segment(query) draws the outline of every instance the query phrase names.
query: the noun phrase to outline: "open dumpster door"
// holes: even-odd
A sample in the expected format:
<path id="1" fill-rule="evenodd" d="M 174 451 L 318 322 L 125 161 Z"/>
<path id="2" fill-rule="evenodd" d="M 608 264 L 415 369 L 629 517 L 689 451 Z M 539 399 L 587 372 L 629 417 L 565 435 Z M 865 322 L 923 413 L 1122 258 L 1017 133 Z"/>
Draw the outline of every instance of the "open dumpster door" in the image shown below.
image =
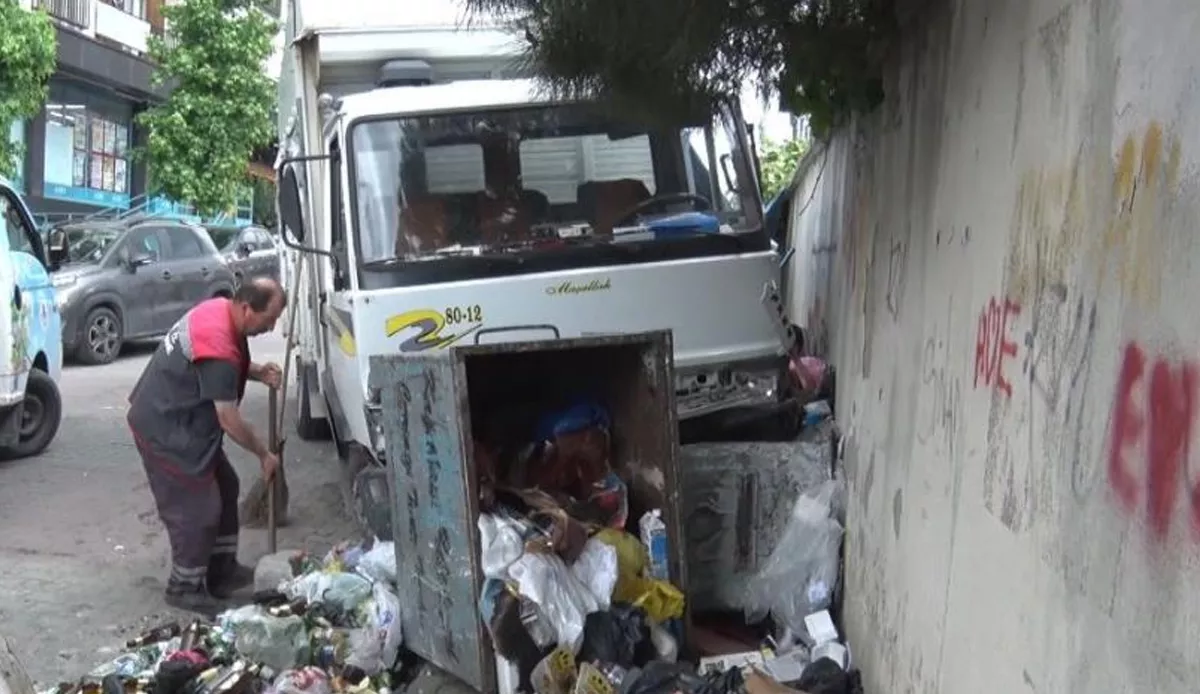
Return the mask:
<path id="1" fill-rule="evenodd" d="M 467 491 L 475 486 L 461 434 L 458 393 L 466 391 L 460 384 L 455 361 L 441 357 L 388 356 L 372 356 L 370 368 L 371 387 L 380 389 L 384 432 L 390 469 L 389 481 L 404 643 L 409 650 L 482 692 L 494 691 L 494 669 L 476 604 L 480 576 L 477 526 L 478 502 Z"/>
<path id="2" fill-rule="evenodd" d="M 400 355 L 372 356 L 370 367 L 370 387 L 379 389 L 385 441 L 405 645 L 411 651 L 482 692 L 496 692 L 496 659 L 478 606 L 483 583 L 478 526 L 481 502 L 480 476 L 476 468 L 476 442 L 510 451 L 533 442 L 541 416 L 583 396 L 601 406 L 609 415 L 608 473 L 619 476 L 627 492 L 626 530 L 634 529 L 644 513 L 659 510 L 667 527 L 669 579 L 686 594 L 687 576 L 682 528 L 671 338 L 667 331 L 647 333 L 453 347 L 440 357 Z M 500 459 L 494 479 L 512 480 Z M 684 642 L 689 621 L 684 613 Z"/>

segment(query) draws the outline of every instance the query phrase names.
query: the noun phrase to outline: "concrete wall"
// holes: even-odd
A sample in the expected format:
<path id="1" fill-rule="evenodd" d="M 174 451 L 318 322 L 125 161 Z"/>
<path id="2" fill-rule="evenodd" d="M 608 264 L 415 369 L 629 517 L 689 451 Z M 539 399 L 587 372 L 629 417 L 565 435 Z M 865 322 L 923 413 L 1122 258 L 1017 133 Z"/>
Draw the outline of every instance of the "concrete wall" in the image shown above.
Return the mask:
<path id="1" fill-rule="evenodd" d="M 839 368 L 838 417 L 846 435 L 845 459 L 851 483 L 847 546 L 847 631 L 872 694 L 1195 692 L 1200 684 L 1200 446 L 1195 446 L 1200 350 L 1200 59 L 1200 6 L 1193 0 L 948 0 L 935 3 L 892 62 L 887 105 L 806 158 L 790 231 L 798 250 L 789 287 L 793 319 L 806 324 Z"/>

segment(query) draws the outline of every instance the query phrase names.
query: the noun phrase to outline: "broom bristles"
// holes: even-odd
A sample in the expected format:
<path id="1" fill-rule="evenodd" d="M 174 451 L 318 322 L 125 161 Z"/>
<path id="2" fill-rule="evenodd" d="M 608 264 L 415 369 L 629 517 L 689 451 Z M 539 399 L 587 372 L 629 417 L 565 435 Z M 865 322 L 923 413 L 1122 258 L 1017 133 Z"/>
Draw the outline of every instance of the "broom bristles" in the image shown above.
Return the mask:
<path id="1" fill-rule="evenodd" d="M 265 480 L 260 475 L 255 480 L 241 502 L 239 515 L 242 527 L 253 528 L 261 528 L 266 527 L 268 520 L 268 486 Z M 288 501 L 289 495 L 284 466 L 281 465 L 277 471 L 276 504 L 276 516 L 277 526 L 283 526 L 287 524 L 288 516 Z"/>

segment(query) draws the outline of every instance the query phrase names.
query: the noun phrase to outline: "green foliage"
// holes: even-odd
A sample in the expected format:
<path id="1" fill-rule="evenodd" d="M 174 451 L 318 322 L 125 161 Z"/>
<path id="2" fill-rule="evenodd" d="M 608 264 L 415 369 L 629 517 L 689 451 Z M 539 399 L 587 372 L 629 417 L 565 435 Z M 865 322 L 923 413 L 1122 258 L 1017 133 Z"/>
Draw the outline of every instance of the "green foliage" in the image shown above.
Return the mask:
<path id="1" fill-rule="evenodd" d="M 152 188 L 177 201 L 189 203 L 206 216 L 226 211 L 234 206 L 245 182 L 246 168 L 255 149 L 271 142 L 275 138 L 272 110 L 276 95 L 274 81 L 264 73 L 264 63 L 272 51 L 272 42 L 278 28 L 276 20 L 258 9 L 256 0 L 184 0 L 179 4 L 165 6 L 162 11 L 168 23 L 168 41 L 151 36 L 149 54 L 158 67 L 154 76 L 158 83 L 175 83 L 168 100 L 139 115 L 139 122 L 148 129 L 147 145 L 141 153 L 148 161 Z"/>
<path id="2" fill-rule="evenodd" d="M 254 224 L 270 229 L 277 227 L 276 212 L 276 185 L 267 179 L 254 177 L 251 182 L 253 193 L 253 204 L 252 215 Z"/>
<path id="3" fill-rule="evenodd" d="M 626 111 L 661 118 L 676 118 L 740 93 L 746 78 L 757 79 L 764 94 L 777 94 L 784 109 L 808 116 L 813 133 L 820 136 L 853 114 L 873 109 L 882 99 L 882 62 L 894 29 L 894 0 L 465 0 L 474 12 L 502 15 L 526 40 L 530 67 L 543 78 L 552 92 L 564 96 L 600 97 Z"/>
<path id="4" fill-rule="evenodd" d="M 762 199 L 769 202 L 790 183 L 800 159 L 808 149 L 809 141 L 797 138 L 780 142 L 766 141 L 760 159 L 763 181 Z"/>
<path id="5" fill-rule="evenodd" d="M 0 176 L 13 177 L 21 164 L 21 147 L 9 140 L 9 129 L 13 122 L 34 117 L 42 108 L 46 99 L 48 82 L 55 69 L 56 59 L 56 37 L 53 23 L 44 12 L 24 10 L 16 0 L 0 0 L 0 55 Z"/>

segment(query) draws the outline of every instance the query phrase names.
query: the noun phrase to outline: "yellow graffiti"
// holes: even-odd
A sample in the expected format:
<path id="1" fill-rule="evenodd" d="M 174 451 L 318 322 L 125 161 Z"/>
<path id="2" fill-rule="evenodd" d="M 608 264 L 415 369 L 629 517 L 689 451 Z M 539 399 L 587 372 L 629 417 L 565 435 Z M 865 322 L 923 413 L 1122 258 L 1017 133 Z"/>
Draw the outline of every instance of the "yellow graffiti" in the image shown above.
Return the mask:
<path id="1" fill-rule="evenodd" d="M 442 313 L 429 309 L 417 309 L 388 318 L 385 323 L 385 334 L 390 337 L 409 329 L 418 329 L 418 333 L 402 342 L 400 346 L 400 352 L 416 352 L 444 348 L 471 334 L 482 326 L 477 324 L 466 330 L 457 333 L 441 334 L 446 326 L 446 318 Z"/>
<path id="2" fill-rule="evenodd" d="M 1166 137 L 1159 122 L 1152 122 L 1145 128 L 1140 144 L 1132 133 L 1124 140 L 1113 164 L 1111 198 L 1112 214 L 1104 229 L 1101 244 L 1104 262 L 1099 264 L 1098 271 L 1103 274 L 1112 259 L 1118 282 L 1131 296 L 1152 305 L 1161 294 L 1161 282 L 1167 251 L 1163 217 L 1165 204 L 1177 191 L 1182 152 L 1181 143 L 1177 136 Z"/>

